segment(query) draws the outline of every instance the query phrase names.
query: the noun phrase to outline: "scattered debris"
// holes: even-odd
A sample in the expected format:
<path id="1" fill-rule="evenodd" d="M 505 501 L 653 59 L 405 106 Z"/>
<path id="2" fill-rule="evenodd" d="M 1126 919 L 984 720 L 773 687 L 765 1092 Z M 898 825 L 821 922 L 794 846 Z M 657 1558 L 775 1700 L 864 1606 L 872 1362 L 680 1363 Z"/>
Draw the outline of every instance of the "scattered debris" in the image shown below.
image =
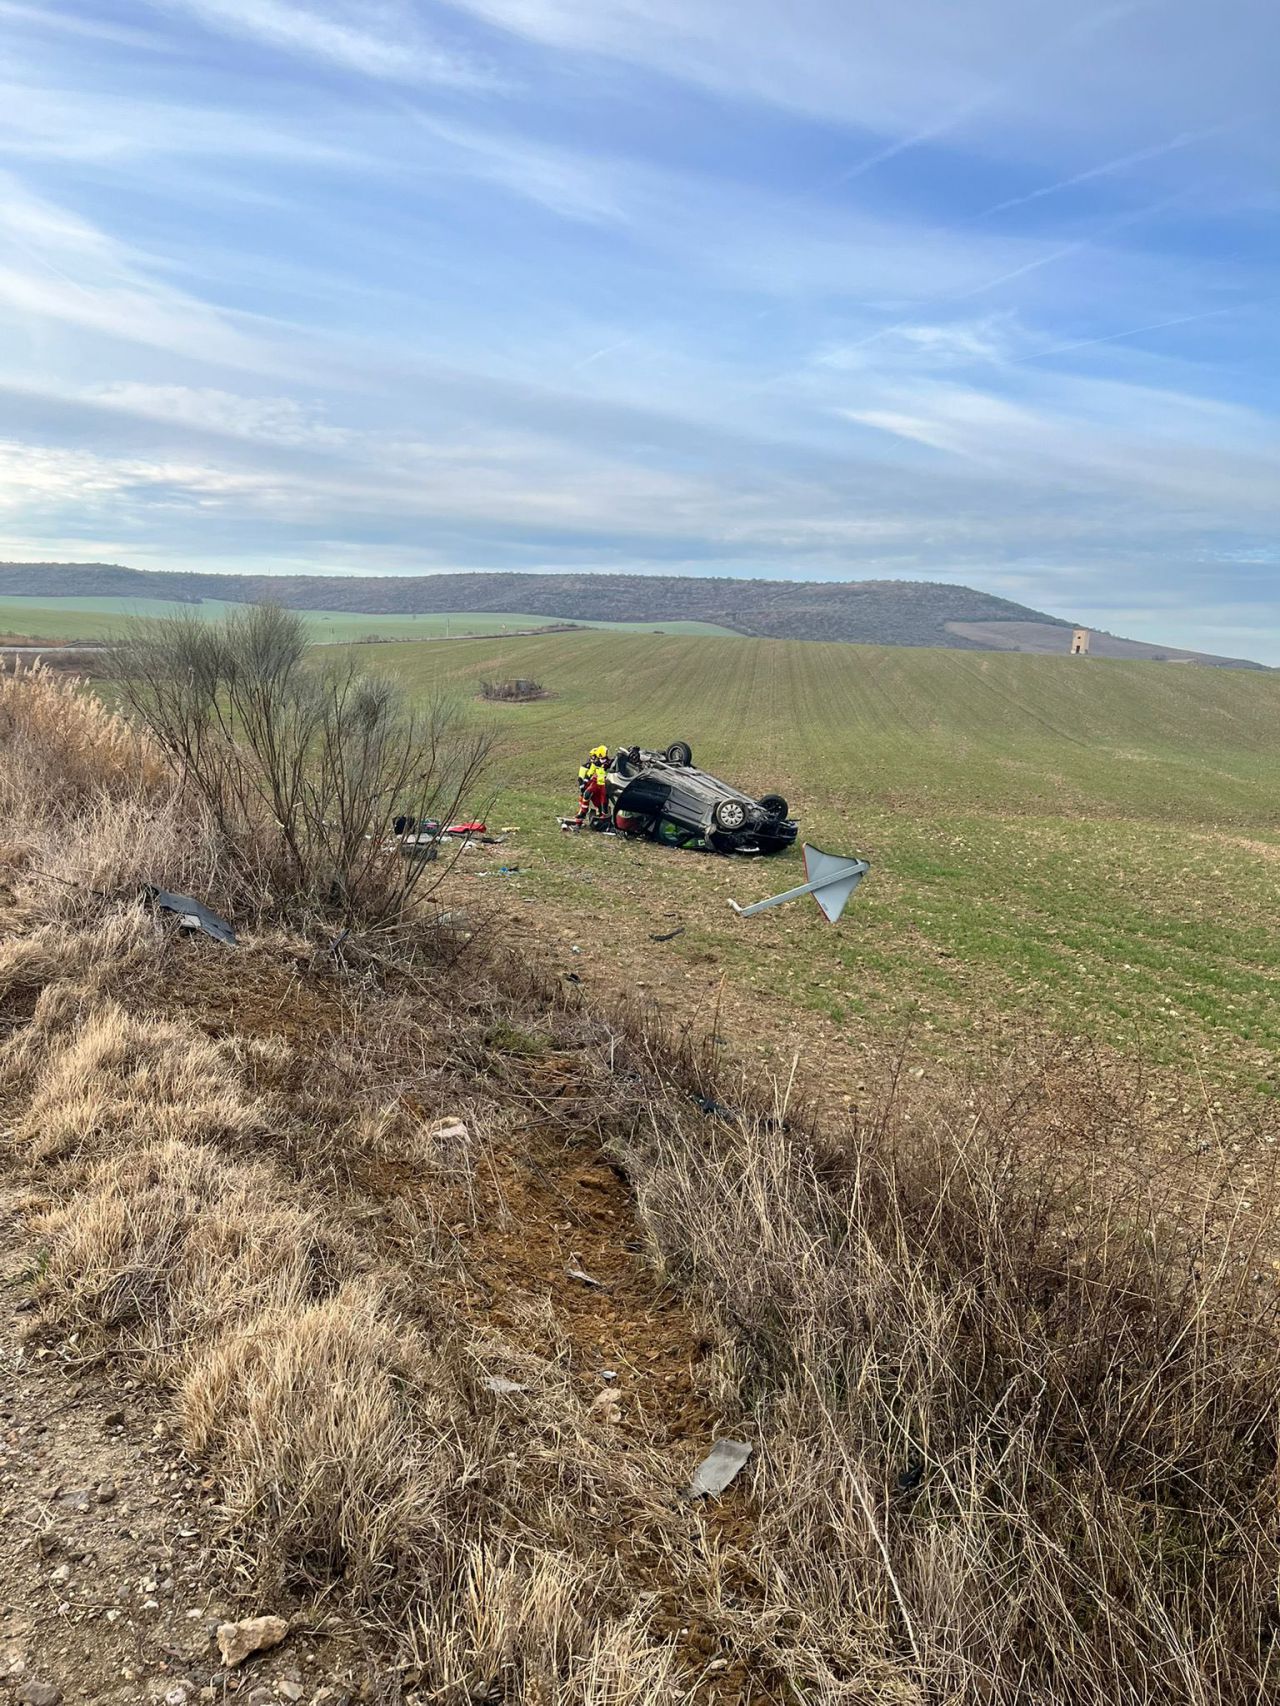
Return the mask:
<path id="1" fill-rule="evenodd" d="M 925 1467 L 925 1459 L 914 1447 L 909 1453 L 906 1467 L 897 1477 L 896 1486 L 899 1491 L 908 1492 L 918 1486 L 923 1478 Z"/>
<path id="2" fill-rule="evenodd" d="M 715 1496 L 724 1491 L 737 1476 L 752 1454 L 753 1446 L 748 1443 L 725 1439 L 716 1441 L 707 1455 L 697 1466 L 688 1488 L 688 1495 L 692 1497 Z"/>
<path id="3" fill-rule="evenodd" d="M 215 1632 L 222 1663 L 229 1668 L 236 1666 L 253 1653 L 278 1646 L 289 1633 L 290 1624 L 278 1616 L 266 1615 L 240 1621 L 219 1624 Z"/>
<path id="4" fill-rule="evenodd" d="M 151 901 L 162 910 L 176 914 L 179 919 L 179 928 L 186 930 L 200 930 L 214 939 L 229 945 L 236 945 L 238 941 L 235 931 L 228 922 L 192 897 L 173 893 L 148 884 L 143 891 Z"/>
<path id="5" fill-rule="evenodd" d="M 721 1103 L 713 1098 L 705 1096 L 699 1096 L 695 1098 L 698 1107 L 705 1115 L 737 1122 L 740 1117 L 738 1110 Z"/>
<path id="6" fill-rule="evenodd" d="M 425 1135 L 433 1143 L 441 1147 L 464 1148 L 470 1144 L 471 1138 L 469 1129 L 465 1122 L 456 1116 L 447 1116 L 431 1122 L 426 1128 Z"/>
<path id="7" fill-rule="evenodd" d="M 498 1395 L 512 1395 L 522 1393 L 528 1390 L 527 1386 L 498 1375 L 490 1375 L 484 1377 L 480 1384 L 487 1390 Z"/>
<path id="8" fill-rule="evenodd" d="M 621 1421 L 621 1401 L 616 1391 L 607 1388 L 597 1393 L 588 1407 L 588 1416 L 593 1420 L 609 1425 L 618 1425 Z"/>
<path id="9" fill-rule="evenodd" d="M 579 1266 L 569 1264 L 565 1271 L 569 1277 L 592 1288 L 603 1290 L 607 1289 L 604 1283 L 591 1275 Z"/>
<path id="10" fill-rule="evenodd" d="M 501 826 L 499 833 L 505 835 L 519 832 L 519 826 L 510 825 L 506 826 Z"/>
<path id="11" fill-rule="evenodd" d="M 669 932 L 658 934 L 650 934 L 650 941 L 657 943 L 664 943 L 675 939 L 684 933 L 685 927 L 681 926 Z"/>

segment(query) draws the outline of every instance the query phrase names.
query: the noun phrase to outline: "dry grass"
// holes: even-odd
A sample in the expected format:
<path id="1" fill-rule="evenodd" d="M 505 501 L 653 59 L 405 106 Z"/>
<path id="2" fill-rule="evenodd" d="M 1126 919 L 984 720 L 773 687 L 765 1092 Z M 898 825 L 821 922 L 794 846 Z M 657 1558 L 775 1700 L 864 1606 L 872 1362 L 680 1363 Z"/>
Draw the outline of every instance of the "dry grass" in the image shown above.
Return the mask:
<path id="1" fill-rule="evenodd" d="M 36 1162 L 108 1152 L 127 1142 L 248 1142 L 261 1126 L 260 1111 L 245 1097 L 224 1052 L 195 1029 L 150 1015 L 134 1016 L 113 1001 L 97 1006 L 48 1053 L 34 1084 L 27 1109 L 15 1123 L 15 1134 Z"/>
<path id="2" fill-rule="evenodd" d="M 0 800 L 7 807 L 17 803 L 29 811 L 36 802 L 43 815 L 64 820 L 104 794 L 132 799 L 164 785 L 164 765 L 150 744 L 121 716 L 108 710 L 98 698 L 84 692 L 80 680 L 56 674 L 42 661 L 31 666 L 0 673 L 0 743 L 5 747 L 5 764 L 0 769 Z M 35 791 L 35 799 L 14 799 L 17 783 Z"/>
<path id="3" fill-rule="evenodd" d="M 1275 1179 L 1257 1158 L 1218 1154 L 1211 1129 L 1189 1132 L 1184 1167 L 1153 1177 L 1143 1086 L 1076 1055 L 1029 1050 L 977 1081 L 924 1091 L 886 1060 L 881 1105 L 822 1137 L 799 1110 L 705 1077 L 696 1061 L 624 1017 L 601 1018 L 499 961 L 424 974 L 413 947 L 281 971 L 267 946 L 240 951 L 233 975 L 268 986 L 271 1001 L 236 1000 L 238 1036 L 213 1043 L 196 1022 L 233 962 L 177 953 L 154 919 L 110 900 L 32 928 L 30 889 L 10 916 L 28 932 L 0 944 L 0 1014 L 14 1029 L 0 1056 L 8 1160 L 41 1203 L 32 1220 L 40 1330 L 72 1335 L 82 1354 L 118 1354 L 170 1388 L 183 1442 L 219 1479 L 230 1537 L 259 1593 L 333 1592 L 411 1652 L 432 1700 L 509 1699 L 565 1706 L 656 1706 L 711 1693 L 839 1706 L 876 1702 L 1068 1706 L 1245 1706 L 1280 1687 L 1280 1512 L 1277 1477 L 1280 1305 L 1274 1262 Z M 671 1413 L 672 1443 L 637 1413 L 620 1432 L 591 1412 L 601 1321 L 637 1348 L 682 1291 L 708 1316 L 703 1386 Z M 629 1174 L 658 1275 L 652 1291 L 565 1292 L 558 1237 L 588 1237 L 590 1214 L 565 1191 L 602 1144 Z M 702 1516 L 675 1496 L 707 1427 L 711 1382 L 723 1427 L 756 1442 L 753 1465 L 721 1509 Z M 97 859 L 77 821 L 124 848 L 150 806 L 141 780 L 61 831 L 69 869 Z M 31 771 L 29 750 L 0 751 L 0 797 Z M 596 1245 L 597 1260 L 616 1258 L 634 1230 L 617 1216 Z M 524 1390 L 495 1396 L 482 1376 L 501 1369 Z M 743 1111 L 707 1118 L 695 1088 Z M 462 1114 L 465 1138 L 440 1136 L 439 1120 Z M 701 1669 L 714 1651 L 733 1673 Z"/>
<path id="4" fill-rule="evenodd" d="M 221 1334 L 229 1324 L 250 1322 L 259 1311 L 304 1310 L 334 1287 L 337 1276 L 351 1267 L 351 1246 L 317 1214 L 291 1199 L 287 1181 L 269 1164 L 229 1160 L 204 1146 L 172 1139 L 136 1143 L 88 1168 L 73 1195 L 34 1219 L 33 1229 L 40 1247 L 35 1294 L 43 1321 L 76 1333 L 82 1350 L 114 1349 L 141 1356 L 151 1371 L 169 1380 L 211 1335 Z"/>
<path id="5" fill-rule="evenodd" d="M 703 1124 L 654 1119 L 643 1147 L 631 1146 L 643 1215 L 668 1263 L 717 1301 L 740 1347 L 739 1397 L 754 1409 L 762 1436 L 755 1490 L 761 1512 L 754 1553 L 769 1611 L 804 1630 L 787 1659 L 823 1698 L 839 1696 L 842 1678 L 895 1667 L 922 1699 L 1148 1703 L 1258 1700 L 1278 1683 L 1277 1395 L 1280 1391 L 1280 1288 L 1254 1233 L 1221 1224 L 1223 1180 L 1204 1184 L 1205 1219 L 1186 1223 L 1187 1196 L 1140 1172 L 1140 1102 L 1073 1059 L 1028 1071 L 1012 1097 L 995 1086 L 912 1105 L 900 1089 L 838 1143 L 822 1144 L 769 1118 Z"/>
<path id="6" fill-rule="evenodd" d="M 673 1706 L 689 1697 L 670 1646 L 655 1645 L 640 1618 L 609 1617 L 604 1583 L 568 1553 L 526 1550 L 502 1552 L 476 1547 L 463 1566 L 463 1589 L 444 1618 L 440 1605 L 428 1603 L 420 1610 L 417 1646 L 440 1656 L 442 1674 L 456 1687 L 468 1678 L 472 1697 L 544 1702 L 551 1706 Z"/>
<path id="7" fill-rule="evenodd" d="M 228 1331 L 190 1364 L 178 1391 L 177 1410 L 185 1443 L 219 1473 L 224 1499 L 264 1587 L 301 1582 L 318 1587 L 338 1577 L 366 1604 L 391 1604 L 440 1594 L 461 1465 L 459 1398 L 449 1365 L 392 1313 L 381 1290 L 365 1281 L 349 1284 L 329 1298 L 307 1305 L 296 1296 Z"/>

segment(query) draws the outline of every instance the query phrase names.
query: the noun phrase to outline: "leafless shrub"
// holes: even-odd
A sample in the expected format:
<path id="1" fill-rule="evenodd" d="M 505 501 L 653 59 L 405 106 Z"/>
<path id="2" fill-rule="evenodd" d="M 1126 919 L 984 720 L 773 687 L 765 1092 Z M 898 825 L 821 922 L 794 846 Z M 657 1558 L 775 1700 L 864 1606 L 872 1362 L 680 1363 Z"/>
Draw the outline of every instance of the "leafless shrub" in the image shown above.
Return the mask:
<path id="1" fill-rule="evenodd" d="M 451 819 L 480 784 L 492 739 L 486 732 L 466 729 L 443 700 L 418 711 L 391 680 L 362 672 L 353 661 L 316 663 L 307 658 L 306 624 L 296 613 L 267 606 L 233 614 L 220 624 L 185 616 L 139 628 L 118 649 L 123 697 L 175 768 L 184 790 L 201 799 L 246 884 L 265 886 L 275 899 L 323 906 L 347 919 L 377 926 L 401 915 L 411 899 L 435 886 L 428 862 L 401 858 L 395 820 Z"/>

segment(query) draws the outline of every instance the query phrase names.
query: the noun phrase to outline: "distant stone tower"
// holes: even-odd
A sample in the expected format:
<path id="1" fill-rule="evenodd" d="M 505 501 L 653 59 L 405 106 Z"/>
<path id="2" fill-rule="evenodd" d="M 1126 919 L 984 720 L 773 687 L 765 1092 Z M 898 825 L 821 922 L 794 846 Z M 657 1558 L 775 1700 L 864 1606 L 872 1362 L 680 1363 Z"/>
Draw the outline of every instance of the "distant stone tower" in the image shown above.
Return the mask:
<path id="1" fill-rule="evenodd" d="M 1070 651 L 1070 655 L 1089 655 L 1090 631 L 1082 627 L 1075 627 L 1073 631 Z"/>

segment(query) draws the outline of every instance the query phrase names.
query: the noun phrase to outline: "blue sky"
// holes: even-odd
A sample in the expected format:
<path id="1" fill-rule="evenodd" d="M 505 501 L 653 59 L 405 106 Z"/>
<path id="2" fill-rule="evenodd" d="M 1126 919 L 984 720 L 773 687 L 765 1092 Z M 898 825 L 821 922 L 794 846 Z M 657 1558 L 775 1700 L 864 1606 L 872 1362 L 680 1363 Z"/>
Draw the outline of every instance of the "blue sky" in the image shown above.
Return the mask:
<path id="1" fill-rule="evenodd" d="M 965 581 L 1116 632 L 1280 661 L 1279 11 L 1270 0 L 1124 0 L 1075 8 L 1029 0 L 0 0 L 0 557 L 119 560 L 139 567 L 424 573 L 449 568 L 601 569 L 811 578 L 920 577 Z"/>

